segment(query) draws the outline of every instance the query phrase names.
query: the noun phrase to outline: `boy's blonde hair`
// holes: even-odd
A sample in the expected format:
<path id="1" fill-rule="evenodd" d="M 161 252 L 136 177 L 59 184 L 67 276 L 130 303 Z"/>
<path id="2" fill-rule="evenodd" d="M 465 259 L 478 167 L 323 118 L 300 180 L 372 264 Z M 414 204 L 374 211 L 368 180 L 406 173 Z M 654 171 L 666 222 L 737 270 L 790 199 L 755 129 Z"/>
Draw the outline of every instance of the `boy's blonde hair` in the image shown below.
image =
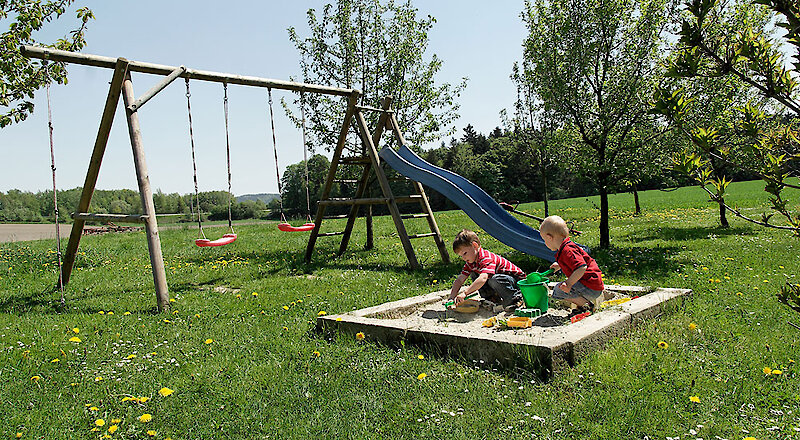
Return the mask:
<path id="1" fill-rule="evenodd" d="M 473 242 L 478 244 L 480 247 L 480 241 L 477 234 L 473 231 L 466 229 L 462 229 L 456 236 L 453 242 L 452 247 L 455 252 L 460 248 L 466 246 L 470 246 Z"/>
<path id="2" fill-rule="evenodd" d="M 569 229 L 565 221 L 561 217 L 556 215 L 552 215 L 545 218 L 542 222 L 539 230 L 541 234 L 549 234 L 554 236 L 569 237 Z"/>

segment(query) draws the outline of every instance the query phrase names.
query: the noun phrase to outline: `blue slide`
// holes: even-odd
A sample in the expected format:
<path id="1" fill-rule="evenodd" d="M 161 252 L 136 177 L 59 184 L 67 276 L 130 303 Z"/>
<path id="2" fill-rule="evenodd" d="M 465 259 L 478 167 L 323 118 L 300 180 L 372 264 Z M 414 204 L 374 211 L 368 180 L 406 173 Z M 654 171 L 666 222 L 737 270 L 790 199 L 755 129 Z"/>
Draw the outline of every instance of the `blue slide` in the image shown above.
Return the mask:
<path id="1" fill-rule="evenodd" d="M 432 188 L 446 197 L 458 206 L 479 226 L 486 232 L 505 244 L 520 251 L 551 262 L 555 261 L 555 253 L 546 247 L 538 231 L 522 223 L 500 206 L 495 200 L 479 187 L 461 176 L 426 162 L 406 146 L 402 145 L 397 151 L 389 147 L 384 147 L 378 155 L 400 174 Z"/>

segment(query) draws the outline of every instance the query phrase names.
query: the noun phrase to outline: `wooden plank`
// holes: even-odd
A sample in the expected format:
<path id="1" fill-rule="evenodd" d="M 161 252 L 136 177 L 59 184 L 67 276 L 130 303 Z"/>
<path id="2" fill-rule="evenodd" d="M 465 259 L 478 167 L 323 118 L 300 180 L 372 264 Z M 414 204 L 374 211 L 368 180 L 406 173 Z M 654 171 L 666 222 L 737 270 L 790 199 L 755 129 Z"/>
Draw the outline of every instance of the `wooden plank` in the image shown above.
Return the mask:
<path id="1" fill-rule="evenodd" d="M 413 181 L 414 187 L 420 197 L 420 203 L 424 213 L 426 213 L 430 229 L 434 234 L 434 239 L 442 259 L 445 263 L 450 263 L 450 255 L 441 235 L 440 230 L 436 221 L 428 199 L 422 185 L 418 181 Z M 389 119 L 389 123 L 396 138 L 402 145 L 406 145 L 406 141 L 399 126 L 396 116 L 392 114 Z"/>
<path id="2" fill-rule="evenodd" d="M 142 107 L 147 102 L 159 92 L 165 88 L 179 76 L 186 71 L 185 66 L 179 66 L 164 79 L 149 90 L 132 104 L 127 108 L 132 112 L 136 111 Z"/>
<path id="3" fill-rule="evenodd" d="M 336 236 L 345 234 L 344 233 L 344 231 L 341 231 L 337 232 L 332 232 L 322 233 L 318 234 L 318 238 L 319 237 Z"/>
<path id="4" fill-rule="evenodd" d="M 428 214 L 422 213 L 424 214 L 407 214 L 401 215 L 401 218 L 405 219 L 422 218 L 428 218 L 429 216 L 429 214 Z"/>
<path id="5" fill-rule="evenodd" d="M 337 169 L 355 111 L 355 107 L 360 97 L 360 91 L 354 90 L 349 96 L 347 108 L 340 132 L 338 140 L 331 159 L 331 163 L 323 192 L 317 210 L 315 221 L 315 226 L 310 235 L 304 260 L 310 263 L 315 244 L 324 216 L 327 205 L 321 203 L 329 197 Z"/>
<path id="6" fill-rule="evenodd" d="M 372 161 L 372 166 L 375 170 L 376 176 L 384 196 L 390 200 L 387 203 L 389 211 L 396 227 L 400 239 L 410 265 L 412 269 L 417 269 L 421 267 L 417 259 L 413 248 L 409 239 L 396 202 L 385 174 L 379 164 L 377 151 L 375 145 L 372 141 L 369 131 L 363 116 L 360 112 L 355 112 L 355 117 L 357 125 L 362 141 L 367 148 L 368 154 Z"/>
<path id="7" fill-rule="evenodd" d="M 145 224 L 152 271 L 155 287 L 158 311 L 163 312 L 168 311 L 170 307 L 168 289 L 153 198 L 147 168 L 142 139 L 138 118 L 138 113 L 130 111 L 127 107 L 135 100 L 130 73 L 128 71 L 122 86 L 122 94 L 126 109 L 126 113 L 139 191 L 144 213 L 147 218 Z"/>
<path id="8" fill-rule="evenodd" d="M 105 221 L 103 222 L 112 221 L 134 223 L 145 223 L 148 217 L 144 215 L 105 214 L 83 213 L 74 213 L 70 216 L 74 219 L 100 221 Z"/>
<path id="9" fill-rule="evenodd" d="M 436 233 L 434 232 L 430 232 L 432 233 L 425 233 L 410 235 L 409 238 L 410 239 L 422 238 L 427 237 L 436 236 Z"/>
<path id="10" fill-rule="evenodd" d="M 422 197 L 421 195 L 417 194 L 413 195 L 405 196 L 398 197 L 395 197 L 394 200 L 397 203 L 405 204 L 406 203 L 419 203 Z"/>
<path id="11" fill-rule="evenodd" d="M 308 92 L 339 96 L 352 96 L 354 92 L 360 95 L 358 90 L 264 78 L 190 69 L 179 75 L 184 78 L 188 77 L 195 80 L 242 85 L 302 92 Z M 115 67 L 115 58 L 25 45 L 20 48 L 21 53 L 26 57 L 78 64 L 111 69 Z M 177 67 L 137 61 L 129 61 L 129 71 L 143 73 L 159 75 L 170 75 Z"/>
<path id="12" fill-rule="evenodd" d="M 78 212 L 84 212 L 88 210 L 96 184 L 100 168 L 109 137 L 127 68 L 128 64 L 127 60 L 121 58 L 116 60 L 115 67 L 94 145 L 78 206 Z M 61 277 L 65 287 L 69 281 L 85 223 L 84 220 L 77 219 L 73 223 L 68 244 L 64 256 Z"/>
<path id="13" fill-rule="evenodd" d="M 323 200 L 318 202 L 319 205 L 330 206 L 357 205 L 365 205 L 384 204 L 388 203 L 388 198 L 362 198 L 358 199 L 354 198 L 336 198 L 334 199 Z"/>

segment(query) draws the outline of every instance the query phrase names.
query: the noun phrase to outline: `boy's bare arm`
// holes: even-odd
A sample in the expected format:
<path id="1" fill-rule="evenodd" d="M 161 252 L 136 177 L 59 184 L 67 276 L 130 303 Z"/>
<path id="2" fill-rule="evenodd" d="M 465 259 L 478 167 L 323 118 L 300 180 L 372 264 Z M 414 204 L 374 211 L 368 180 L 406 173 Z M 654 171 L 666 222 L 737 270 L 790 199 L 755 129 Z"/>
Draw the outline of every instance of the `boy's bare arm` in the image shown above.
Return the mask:
<path id="1" fill-rule="evenodd" d="M 460 274 L 455 281 L 452 286 L 450 294 L 448 297 L 447 301 L 451 300 L 457 296 L 464 282 L 467 278 L 468 275 Z"/>
<path id="2" fill-rule="evenodd" d="M 489 277 L 489 274 L 485 273 L 481 273 L 471 284 L 464 292 L 464 297 L 477 291 L 485 284 Z"/>
<path id="3" fill-rule="evenodd" d="M 570 292 L 571 289 L 585 273 L 586 271 L 586 266 L 581 266 L 574 271 L 567 279 L 564 283 L 561 284 L 561 289 L 566 292 Z"/>

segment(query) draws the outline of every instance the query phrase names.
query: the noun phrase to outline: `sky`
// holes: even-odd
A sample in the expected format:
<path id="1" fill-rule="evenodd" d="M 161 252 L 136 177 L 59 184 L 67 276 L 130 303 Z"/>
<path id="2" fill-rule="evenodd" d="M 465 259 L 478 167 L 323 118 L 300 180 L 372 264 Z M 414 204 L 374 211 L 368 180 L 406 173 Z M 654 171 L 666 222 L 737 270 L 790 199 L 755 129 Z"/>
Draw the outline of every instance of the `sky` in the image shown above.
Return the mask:
<path id="1" fill-rule="evenodd" d="M 308 36 L 306 11 L 311 7 L 319 11 L 326 1 L 252 1 L 244 2 L 139 0 L 135 2 L 100 0 L 77 1 L 66 15 L 46 26 L 37 38 L 48 42 L 64 36 L 76 23 L 73 12 L 76 6 L 87 5 L 97 17 L 89 24 L 83 53 L 204 70 L 277 79 L 300 78 L 299 54 L 288 38 L 287 28 L 294 26 L 301 37 Z M 469 82 L 458 101 L 460 118 L 455 123 L 457 138 L 468 123 L 484 134 L 501 125 L 500 110 L 511 109 L 516 93 L 509 77 L 513 63 L 521 59 L 526 29 L 519 16 L 523 6 L 522 0 L 490 2 L 479 0 L 417 0 L 418 17 L 430 15 L 436 18 L 424 59 L 436 54 L 444 62 L 435 82 L 457 84 L 465 76 Z M 82 187 L 113 70 L 69 64 L 69 84 L 51 86 L 51 96 L 58 189 Z M 152 191 L 187 193 L 194 192 L 184 82 L 178 79 L 138 111 Z M 235 195 L 278 192 L 265 88 L 229 86 L 229 125 L 231 149 L 232 191 Z M 12 189 L 35 192 L 52 188 L 45 93 L 43 89 L 34 96 L 35 113 L 24 122 L 0 129 L 0 192 Z M 227 184 L 222 84 L 194 81 L 192 86 L 192 113 L 200 191 L 226 190 Z M 137 189 L 129 137 L 121 97 L 96 189 Z M 279 104 L 280 97 L 292 98 L 292 93 L 273 90 L 279 170 L 303 160 L 301 131 L 290 124 Z M 134 73 L 132 83 L 137 98 L 164 77 Z M 5 32 L 10 20 L 0 20 L 0 29 Z"/>

